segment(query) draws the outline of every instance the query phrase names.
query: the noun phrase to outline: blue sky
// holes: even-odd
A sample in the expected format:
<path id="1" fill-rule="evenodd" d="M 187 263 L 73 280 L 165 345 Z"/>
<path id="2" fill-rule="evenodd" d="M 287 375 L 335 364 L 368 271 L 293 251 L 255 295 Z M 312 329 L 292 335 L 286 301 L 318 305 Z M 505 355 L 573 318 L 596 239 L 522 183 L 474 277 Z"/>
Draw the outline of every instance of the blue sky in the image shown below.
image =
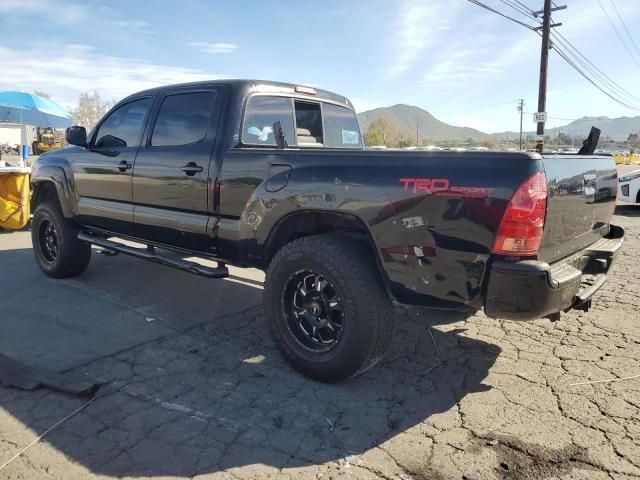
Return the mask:
<path id="1" fill-rule="evenodd" d="M 44 90 L 66 107 L 74 105 L 80 92 L 97 90 L 104 97 L 117 99 L 150 86 L 211 78 L 263 78 L 317 86 L 349 96 L 359 111 L 404 102 L 425 108 L 441 120 L 460 126 L 470 126 L 491 132 L 518 129 L 517 98 L 525 98 L 525 111 L 534 113 L 537 99 L 540 40 L 534 33 L 462 0 L 364 0 L 307 2 L 293 1 L 206 1 L 202 0 L 160 1 L 96 1 L 0 0 L 0 89 Z M 596 0 L 567 0 L 569 8 L 554 15 L 554 20 L 564 22 L 559 31 L 599 67 L 640 98 L 640 65 L 635 65 L 612 30 Z M 550 117 L 573 119 L 587 115 L 634 116 L 640 113 L 612 102 L 552 53 L 550 59 L 548 110 Z M 640 11 L 637 0 L 613 0 L 640 46 Z M 498 0 L 484 0 L 504 13 L 510 10 Z M 522 0 L 534 10 L 542 6 L 542 0 Z M 548 126 L 563 125 L 569 121 L 550 119 Z M 524 129 L 536 128 L 528 114 Z M 600 0 L 611 11 L 612 0 Z"/>

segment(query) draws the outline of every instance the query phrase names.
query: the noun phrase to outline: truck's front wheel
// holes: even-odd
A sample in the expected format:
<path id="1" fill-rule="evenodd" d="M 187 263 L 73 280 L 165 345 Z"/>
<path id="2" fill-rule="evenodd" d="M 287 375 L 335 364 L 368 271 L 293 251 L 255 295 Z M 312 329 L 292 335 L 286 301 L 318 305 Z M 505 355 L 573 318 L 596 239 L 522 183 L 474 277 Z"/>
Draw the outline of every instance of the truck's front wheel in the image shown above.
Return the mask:
<path id="1" fill-rule="evenodd" d="M 319 235 L 295 240 L 285 246 L 275 255 L 268 268 L 264 293 L 265 316 L 272 336 L 287 362 L 307 377 L 324 382 L 339 382 L 359 374 L 376 364 L 383 356 L 391 339 L 393 327 L 393 309 L 381 283 L 375 264 L 365 247 L 354 241 L 335 235 Z"/>
<path id="2" fill-rule="evenodd" d="M 32 223 L 32 244 L 37 262 L 44 273 L 53 278 L 67 278 L 79 275 L 85 271 L 89 264 L 91 256 L 91 248 L 89 244 L 80 241 L 77 237 L 78 231 L 70 221 L 65 218 L 57 205 L 50 201 L 39 204 L 34 213 Z"/>

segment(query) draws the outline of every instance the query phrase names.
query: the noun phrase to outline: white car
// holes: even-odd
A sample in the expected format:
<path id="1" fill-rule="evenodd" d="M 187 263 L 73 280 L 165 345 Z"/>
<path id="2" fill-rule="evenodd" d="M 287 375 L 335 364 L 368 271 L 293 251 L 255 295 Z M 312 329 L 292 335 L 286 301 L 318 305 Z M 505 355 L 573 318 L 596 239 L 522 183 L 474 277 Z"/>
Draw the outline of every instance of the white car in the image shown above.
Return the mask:
<path id="1" fill-rule="evenodd" d="M 619 192 L 618 199 L 622 201 L 633 203 L 640 203 L 640 170 L 636 170 L 625 174 L 619 178 Z"/>

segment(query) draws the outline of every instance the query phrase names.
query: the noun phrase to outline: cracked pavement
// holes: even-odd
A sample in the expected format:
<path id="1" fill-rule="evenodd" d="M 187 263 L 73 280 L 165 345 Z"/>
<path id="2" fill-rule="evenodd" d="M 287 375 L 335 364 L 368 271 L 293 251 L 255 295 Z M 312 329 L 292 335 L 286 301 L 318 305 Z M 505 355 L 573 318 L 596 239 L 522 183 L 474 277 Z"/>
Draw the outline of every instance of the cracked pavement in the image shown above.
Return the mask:
<path id="1" fill-rule="evenodd" d="M 216 288 L 216 283 L 124 258 L 95 256 L 86 277 L 59 283 L 28 274 L 15 289 L 34 290 L 32 303 L 23 315 L 3 296 L 0 312 L 13 311 L 8 320 L 5 314 L 0 350 L 54 368 L 73 378 L 103 383 L 97 399 L 0 471 L 1 479 L 171 478 L 398 479 L 640 479 L 640 378 L 622 380 L 640 374 L 640 206 L 618 205 L 614 222 L 627 229 L 626 243 L 613 270 L 590 312 L 569 312 L 559 321 L 512 322 L 489 319 L 482 313 L 471 315 L 423 310 L 400 311 L 390 352 L 383 362 L 356 379 L 342 385 L 323 385 L 306 380 L 285 366 L 262 325 L 259 278 L 236 278 L 226 290 L 202 297 L 203 291 L 193 292 L 196 286 Z M 61 419 L 88 401 L 43 389 L 29 392 L 0 387 L 0 466 Z M 19 258 L 25 269 L 35 272 L 26 232 L 0 235 L 0 261 L 15 267 L 7 258 Z M 69 315 L 96 317 L 96 330 L 78 327 Z M 37 343 L 35 327 L 41 321 L 47 344 Z M 124 268 L 128 268 L 127 281 L 117 281 Z M 576 385 L 610 378 L 618 381 Z M 96 344 L 96 349 L 79 348 L 87 342 Z M 81 350 L 65 355 L 65 347 Z M 19 330 L 23 321 L 33 330 Z M 36 316 L 38 308 L 49 314 Z"/>

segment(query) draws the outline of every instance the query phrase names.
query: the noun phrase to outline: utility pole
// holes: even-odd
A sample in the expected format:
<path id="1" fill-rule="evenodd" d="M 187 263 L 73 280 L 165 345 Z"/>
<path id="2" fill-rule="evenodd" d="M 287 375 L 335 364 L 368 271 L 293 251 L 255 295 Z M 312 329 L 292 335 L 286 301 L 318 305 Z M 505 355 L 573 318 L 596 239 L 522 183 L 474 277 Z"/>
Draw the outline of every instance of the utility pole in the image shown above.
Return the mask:
<path id="1" fill-rule="evenodd" d="M 537 111 L 539 115 L 546 111 L 546 99 L 547 81 L 548 59 L 550 46 L 551 6 L 551 0 L 545 0 L 544 5 L 541 54 L 539 82 L 538 109 Z M 536 150 L 542 154 L 544 143 L 544 132 L 545 118 L 537 118 Z"/>
<path id="2" fill-rule="evenodd" d="M 554 11 L 566 9 L 566 5 L 560 6 L 552 7 L 552 0 L 544 0 L 544 7 L 542 11 L 534 12 L 534 17 L 543 14 L 541 55 L 540 66 L 539 85 L 538 108 L 535 119 L 537 123 L 536 138 L 536 150 L 542 154 L 544 143 L 544 127 L 546 120 L 546 100 L 548 63 L 549 51 L 551 47 L 550 36 L 550 28 L 562 25 L 561 23 L 551 25 L 551 12 Z"/>
<path id="3" fill-rule="evenodd" d="M 518 104 L 517 109 L 520 113 L 520 126 L 519 145 L 519 149 L 521 152 L 522 148 L 522 144 L 523 124 L 524 102 L 524 99 L 519 99 L 519 103 Z"/>
<path id="4" fill-rule="evenodd" d="M 416 147 L 420 146 L 419 145 L 418 127 L 418 121 L 416 121 Z"/>

